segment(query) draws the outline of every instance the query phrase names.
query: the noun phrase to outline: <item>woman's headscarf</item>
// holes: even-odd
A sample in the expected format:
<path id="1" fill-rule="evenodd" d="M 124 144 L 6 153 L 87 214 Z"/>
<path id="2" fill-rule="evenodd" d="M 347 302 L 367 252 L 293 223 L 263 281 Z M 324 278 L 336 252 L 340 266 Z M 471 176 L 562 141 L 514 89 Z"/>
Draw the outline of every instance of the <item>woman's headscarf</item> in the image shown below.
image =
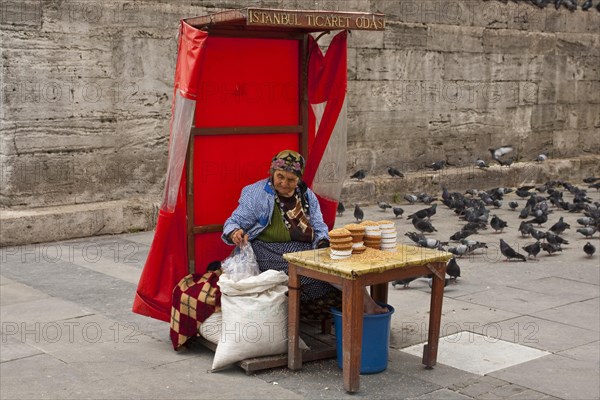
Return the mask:
<path id="1" fill-rule="evenodd" d="M 305 161 L 303 157 L 298 153 L 292 150 L 283 150 L 276 155 L 272 160 L 271 167 L 271 171 L 277 170 L 281 170 L 293 173 L 300 178 L 301 178 L 304 171 Z"/>

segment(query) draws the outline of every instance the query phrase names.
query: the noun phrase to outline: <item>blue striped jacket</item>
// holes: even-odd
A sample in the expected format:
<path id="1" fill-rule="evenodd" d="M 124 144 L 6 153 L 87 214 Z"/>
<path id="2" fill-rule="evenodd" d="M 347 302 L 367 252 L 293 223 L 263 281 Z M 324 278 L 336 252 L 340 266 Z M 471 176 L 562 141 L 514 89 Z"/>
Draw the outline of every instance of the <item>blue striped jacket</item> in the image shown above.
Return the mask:
<path id="1" fill-rule="evenodd" d="M 230 217 L 226 220 L 223 229 L 222 240 L 226 243 L 231 245 L 233 244 L 228 237 L 230 233 L 236 229 L 240 228 L 249 235 L 250 241 L 258 237 L 261 232 L 270 224 L 275 204 L 275 190 L 269 183 L 269 177 L 247 186 L 242 189 L 238 207 L 234 211 Z M 319 204 L 315 194 L 308 188 L 307 194 L 309 209 L 309 221 L 313 229 L 314 235 L 312 245 L 315 249 L 320 240 L 325 239 L 329 239 L 328 234 L 328 228 L 323 219 Z"/>

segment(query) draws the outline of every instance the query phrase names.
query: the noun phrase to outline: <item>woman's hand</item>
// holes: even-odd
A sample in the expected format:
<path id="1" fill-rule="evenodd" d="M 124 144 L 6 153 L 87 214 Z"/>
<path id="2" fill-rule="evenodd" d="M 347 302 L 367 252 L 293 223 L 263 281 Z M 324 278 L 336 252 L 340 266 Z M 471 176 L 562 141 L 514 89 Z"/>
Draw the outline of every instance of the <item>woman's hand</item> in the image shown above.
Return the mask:
<path id="1" fill-rule="evenodd" d="M 231 240 L 236 246 L 240 247 L 243 245 L 247 244 L 248 240 L 248 234 L 245 234 L 243 230 L 241 229 L 236 229 L 231 235 Z"/>

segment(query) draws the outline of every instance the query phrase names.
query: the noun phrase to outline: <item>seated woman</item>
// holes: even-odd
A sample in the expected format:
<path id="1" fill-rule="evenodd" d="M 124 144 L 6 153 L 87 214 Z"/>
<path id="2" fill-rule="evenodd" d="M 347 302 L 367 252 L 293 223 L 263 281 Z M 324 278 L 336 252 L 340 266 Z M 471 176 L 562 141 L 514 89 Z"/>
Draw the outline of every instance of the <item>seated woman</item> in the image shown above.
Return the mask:
<path id="1" fill-rule="evenodd" d="M 283 150 L 272 159 L 269 177 L 243 188 L 238 206 L 224 224 L 222 239 L 225 243 L 240 246 L 248 242 L 252 245 L 260 270 L 265 271 L 270 269 L 288 273 L 288 262 L 281 256 L 285 253 L 301 251 L 329 246 L 328 229 L 323 219 L 317 197 L 301 180 L 305 164 L 304 158 L 297 152 L 290 150 Z M 336 288 L 325 282 L 301 276 L 301 300 L 305 302 L 321 298 Z M 379 307 L 368 294 L 365 288 L 365 313 L 386 313 L 386 308 Z"/>

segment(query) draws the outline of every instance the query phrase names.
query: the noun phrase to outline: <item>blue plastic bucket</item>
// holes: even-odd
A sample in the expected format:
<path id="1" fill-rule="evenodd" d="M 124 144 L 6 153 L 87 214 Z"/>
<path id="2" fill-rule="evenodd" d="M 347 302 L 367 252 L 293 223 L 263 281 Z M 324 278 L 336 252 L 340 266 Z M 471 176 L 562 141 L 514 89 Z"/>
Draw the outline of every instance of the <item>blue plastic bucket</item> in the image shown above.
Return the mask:
<path id="1" fill-rule="evenodd" d="M 363 328 L 361 358 L 360 374 L 369 374 L 381 372 L 387 369 L 389 344 L 391 317 L 395 310 L 391 305 L 381 305 L 388 308 L 389 312 L 381 314 L 368 314 L 363 316 Z M 337 361 L 339 368 L 343 368 L 343 358 L 342 339 L 343 335 L 342 326 L 342 312 L 338 309 L 332 308 L 333 319 L 335 326 Z"/>

